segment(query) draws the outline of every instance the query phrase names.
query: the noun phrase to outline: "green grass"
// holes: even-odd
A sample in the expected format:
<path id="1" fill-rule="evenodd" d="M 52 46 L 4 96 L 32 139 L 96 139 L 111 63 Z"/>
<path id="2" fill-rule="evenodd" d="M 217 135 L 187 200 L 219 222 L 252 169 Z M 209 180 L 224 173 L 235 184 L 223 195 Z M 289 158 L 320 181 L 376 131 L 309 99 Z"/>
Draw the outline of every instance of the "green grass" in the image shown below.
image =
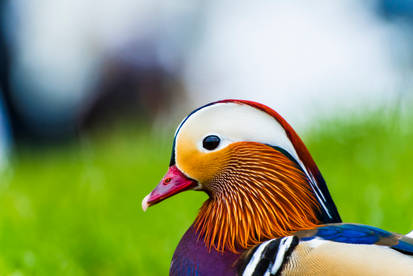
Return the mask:
<path id="1" fill-rule="evenodd" d="M 89 137 L 80 143 L 53 150 L 22 150 L 13 158 L 10 168 L 0 175 L 0 275 L 166 275 L 173 252 L 181 236 L 193 220 L 206 195 L 199 192 L 185 192 L 151 208 L 145 213 L 140 209 L 141 200 L 158 182 L 166 170 L 169 160 L 172 137 L 159 138 L 146 132 L 121 130 Z M 403 233 L 413 229 L 412 203 L 413 197 L 413 119 L 401 124 L 400 119 L 375 113 L 367 116 L 357 116 L 320 123 L 303 135 L 304 139 L 326 180 L 344 221 L 370 224 Z"/>

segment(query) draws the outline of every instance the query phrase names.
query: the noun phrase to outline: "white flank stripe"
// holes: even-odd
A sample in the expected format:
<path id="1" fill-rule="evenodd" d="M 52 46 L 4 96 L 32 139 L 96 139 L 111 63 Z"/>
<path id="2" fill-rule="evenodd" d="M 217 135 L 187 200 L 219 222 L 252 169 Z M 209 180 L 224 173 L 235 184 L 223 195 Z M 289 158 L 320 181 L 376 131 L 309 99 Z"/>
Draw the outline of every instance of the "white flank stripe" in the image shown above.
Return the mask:
<path id="1" fill-rule="evenodd" d="M 268 244 L 268 243 L 272 241 L 273 240 L 268 240 L 260 245 L 255 252 L 251 258 L 251 259 L 244 271 L 242 275 L 245 276 L 251 276 L 255 269 L 258 263 L 261 258 L 263 251 Z"/>
<path id="2" fill-rule="evenodd" d="M 290 237 L 286 237 L 281 240 L 280 245 L 278 249 L 274 264 L 273 265 L 271 270 L 271 274 L 275 274 L 280 268 L 284 260 L 284 258 L 286 251 L 290 248 L 293 238 L 293 236 L 288 236 Z"/>
<path id="3" fill-rule="evenodd" d="M 412 238 L 413 238 L 413 231 L 409 232 L 411 233 L 406 234 L 407 237 Z"/>

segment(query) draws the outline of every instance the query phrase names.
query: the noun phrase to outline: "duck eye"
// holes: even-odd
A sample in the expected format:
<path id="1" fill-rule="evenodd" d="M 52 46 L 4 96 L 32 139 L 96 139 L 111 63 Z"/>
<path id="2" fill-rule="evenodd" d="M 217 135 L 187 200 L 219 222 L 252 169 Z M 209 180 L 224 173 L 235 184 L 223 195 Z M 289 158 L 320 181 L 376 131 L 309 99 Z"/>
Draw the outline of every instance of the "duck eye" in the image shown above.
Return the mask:
<path id="1" fill-rule="evenodd" d="M 220 138 L 218 136 L 214 135 L 209 135 L 203 139 L 203 147 L 208 150 L 213 150 L 217 148 L 220 142 Z"/>

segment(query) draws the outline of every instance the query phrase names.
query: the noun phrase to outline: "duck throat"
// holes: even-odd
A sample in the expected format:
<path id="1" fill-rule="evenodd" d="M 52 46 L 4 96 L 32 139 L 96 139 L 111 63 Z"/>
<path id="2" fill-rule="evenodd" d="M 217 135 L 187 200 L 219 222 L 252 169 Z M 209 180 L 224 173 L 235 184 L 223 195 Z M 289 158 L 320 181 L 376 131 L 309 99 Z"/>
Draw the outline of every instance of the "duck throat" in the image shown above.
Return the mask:
<path id="1" fill-rule="evenodd" d="M 218 251 L 223 251 L 227 250 L 236 253 L 243 249 L 249 248 L 268 239 L 289 235 L 297 231 L 312 228 L 322 223 L 318 218 L 320 207 L 310 187 L 305 175 L 295 162 L 279 151 L 263 144 L 250 142 L 235 143 L 228 151 L 225 166 L 213 179 L 204 185 L 210 197 L 203 205 L 195 221 L 195 227 L 198 234 L 209 248 L 213 248 Z"/>

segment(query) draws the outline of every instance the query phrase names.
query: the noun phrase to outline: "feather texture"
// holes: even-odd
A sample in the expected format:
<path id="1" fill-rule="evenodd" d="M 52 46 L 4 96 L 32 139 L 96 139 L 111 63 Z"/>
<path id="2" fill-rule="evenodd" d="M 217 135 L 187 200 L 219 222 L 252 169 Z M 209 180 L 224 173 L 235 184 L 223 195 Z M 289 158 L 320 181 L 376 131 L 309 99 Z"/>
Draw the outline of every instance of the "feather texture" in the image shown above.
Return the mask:
<path id="1" fill-rule="evenodd" d="M 222 168 L 211 181 L 204 185 L 204 189 L 210 194 L 210 198 L 204 203 L 195 222 L 196 229 L 207 245 L 219 251 L 229 250 L 233 252 L 248 248 L 268 239 L 289 235 L 295 231 L 313 228 L 321 223 L 318 217 L 321 208 L 312 192 L 305 175 L 295 163 L 282 153 L 268 146 L 253 142 L 240 142 L 231 145 L 224 149 L 225 161 Z"/>

